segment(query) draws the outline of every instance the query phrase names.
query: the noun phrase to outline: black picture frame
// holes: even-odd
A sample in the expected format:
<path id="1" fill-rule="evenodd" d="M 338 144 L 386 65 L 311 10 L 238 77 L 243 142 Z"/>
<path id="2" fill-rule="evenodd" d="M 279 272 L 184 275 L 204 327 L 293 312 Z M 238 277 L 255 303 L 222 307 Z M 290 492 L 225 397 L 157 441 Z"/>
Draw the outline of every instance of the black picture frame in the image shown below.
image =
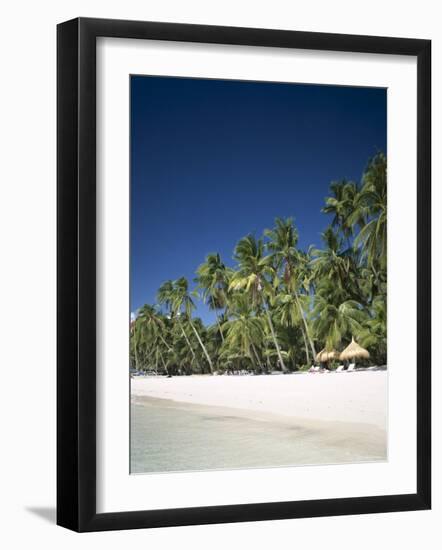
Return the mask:
<path id="1" fill-rule="evenodd" d="M 57 141 L 58 218 L 57 309 L 57 524 L 79 532 L 293 518 L 419 510 L 429 509 L 431 505 L 431 400 L 430 343 L 431 211 L 431 40 L 362 36 L 182 24 L 79 18 L 57 25 L 58 58 L 57 63 Z M 237 45 L 295 48 L 315 50 L 403 55 L 417 57 L 417 384 L 417 493 L 367 497 L 234 505 L 108 513 L 96 513 L 96 163 L 96 37 L 110 37 Z"/>

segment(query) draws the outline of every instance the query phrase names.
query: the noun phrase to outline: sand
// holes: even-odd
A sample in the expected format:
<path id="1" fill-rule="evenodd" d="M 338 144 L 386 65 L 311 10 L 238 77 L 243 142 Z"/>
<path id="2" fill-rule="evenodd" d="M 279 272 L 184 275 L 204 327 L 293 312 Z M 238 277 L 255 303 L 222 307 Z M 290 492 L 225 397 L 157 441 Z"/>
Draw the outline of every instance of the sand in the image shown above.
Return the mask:
<path id="1" fill-rule="evenodd" d="M 387 419 L 387 381 L 388 375 L 386 371 L 359 371 L 338 373 L 303 373 L 287 375 L 247 376 L 186 376 L 168 378 L 160 376 L 156 377 L 136 377 L 131 380 L 131 393 L 135 398 L 143 396 L 170 400 L 178 402 L 240 409 L 245 415 L 249 410 L 251 415 L 268 413 L 281 416 L 312 421 L 325 421 L 369 424 L 385 431 Z"/>

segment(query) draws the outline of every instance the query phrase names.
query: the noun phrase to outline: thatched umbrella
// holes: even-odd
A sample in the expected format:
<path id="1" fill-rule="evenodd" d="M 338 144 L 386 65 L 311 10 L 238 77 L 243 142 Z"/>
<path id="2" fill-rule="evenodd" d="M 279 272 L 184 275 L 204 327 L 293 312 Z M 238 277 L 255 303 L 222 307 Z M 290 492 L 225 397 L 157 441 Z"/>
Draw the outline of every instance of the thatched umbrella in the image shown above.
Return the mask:
<path id="1" fill-rule="evenodd" d="M 355 359 L 367 359 L 371 356 L 368 351 L 360 346 L 357 342 L 356 343 L 352 336 L 352 341 L 343 351 L 340 355 L 340 360 L 345 361 Z"/>
<path id="2" fill-rule="evenodd" d="M 328 364 L 330 360 L 336 359 L 339 357 L 339 353 L 335 350 L 328 350 L 325 348 L 319 352 L 316 356 L 316 361 L 320 363 L 326 363 Z"/>

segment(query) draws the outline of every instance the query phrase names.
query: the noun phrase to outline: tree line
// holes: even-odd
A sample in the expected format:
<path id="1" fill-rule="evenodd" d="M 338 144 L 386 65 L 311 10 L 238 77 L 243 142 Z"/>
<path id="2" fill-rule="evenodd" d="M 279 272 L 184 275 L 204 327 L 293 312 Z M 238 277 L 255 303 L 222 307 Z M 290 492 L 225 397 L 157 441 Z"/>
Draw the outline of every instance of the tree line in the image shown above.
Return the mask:
<path id="1" fill-rule="evenodd" d="M 189 282 L 185 277 L 163 282 L 157 292 L 157 304 L 146 304 L 138 310 L 136 319 L 131 322 L 130 352 L 131 366 L 139 370 L 171 374 L 207 373 L 245 370 L 257 373 L 278 370 L 286 372 L 311 367 L 319 350 L 340 350 L 354 338 L 370 352 L 371 362 L 378 365 L 387 363 L 386 300 L 387 282 L 387 157 L 379 151 L 368 163 L 360 182 L 344 180 L 333 182 L 321 212 L 330 217 L 330 224 L 322 234 L 322 247 L 302 250 L 298 247 L 298 231 L 292 218 L 274 220 L 274 228 L 266 229 L 261 237 L 250 234 L 240 239 L 233 252 L 234 267 L 227 266 L 218 253 L 210 253 L 195 272 L 195 291 L 190 291 Z M 216 322 L 206 327 L 199 318 L 193 316 L 196 300 L 201 300 L 215 313 Z"/>

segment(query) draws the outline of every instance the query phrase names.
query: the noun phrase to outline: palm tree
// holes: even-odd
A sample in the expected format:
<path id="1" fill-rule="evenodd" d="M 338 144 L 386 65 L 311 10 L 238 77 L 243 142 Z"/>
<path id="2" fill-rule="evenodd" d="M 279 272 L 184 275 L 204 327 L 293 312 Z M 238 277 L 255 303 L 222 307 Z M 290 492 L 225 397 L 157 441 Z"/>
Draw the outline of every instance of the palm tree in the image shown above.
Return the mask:
<path id="1" fill-rule="evenodd" d="M 343 339 L 348 338 L 352 335 L 358 335 L 362 330 L 366 315 L 360 304 L 353 300 L 337 301 L 333 302 L 330 288 L 328 293 L 318 294 L 315 298 L 315 306 L 312 311 L 311 315 L 313 319 L 313 327 L 318 339 L 325 343 L 325 347 L 328 351 L 338 347 Z"/>
<path id="2" fill-rule="evenodd" d="M 350 238 L 352 237 L 356 226 L 363 227 L 366 222 L 366 212 L 359 203 L 359 188 L 356 182 L 343 180 L 330 183 L 330 189 L 332 196 L 326 197 L 325 202 L 326 204 L 321 211 L 327 214 L 332 214 L 333 218 L 330 226 L 339 230 L 347 241 L 348 248 L 351 248 Z"/>
<path id="3" fill-rule="evenodd" d="M 226 267 L 221 260 L 220 256 L 217 252 L 216 254 L 209 254 L 206 258 L 205 262 L 200 265 L 197 270 L 197 276 L 196 281 L 199 289 L 203 290 L 203 299 L 215 313 L 218 326 L 222 341 L 224 341 L 224 337 L 218 313 L 218 310 L 226 307 L 226 296 L 228 285 L 228 272 Z"/>
<path id="4" fill-rule="evenodd" d="M 304 344 L 306 359 L 306 365 L 310 364 L 310 360 L 309 347 L 307 341 L 306 335 L 301 322 L 301 318 L 303 314 L 303 310 L 300 307 L 300 298 L 293 294 L 282 291 L 278 295 L 276 299 L 276 312 L 280 325 L 287 328 L 300 326 Z M 315 359 L 315 354 L 313 357 L 313 362 Z"/>
<path id="5" fill-rule="evenodd" d="M 185 340 L 188 347 L 192 355 L 193 360 L 197 362 L 195 352 L 184 329 L 180 316 L 175 314 L 180 310 L 177 310 L 174 302 L 176 298 L 176 291 L 175 286 L 173 281 L 167 279 L 160 287 L 157 293 L 157 300 L 160 305 L 164 305 L 166 309 L 169 313 L 170 317 L 174 319 L 177 323 L 180 328 L 180 331 Z"/>
<path id="6" fill-rule="evenodd" d="M 210 372 L 213 373 L 213 364 L 211 359 L 197 329 L 192 321 L 192 311 L 195 309 L 195 305 L 188 291 L 188 282 L 185 277 L 181 277 L 173 282 L 172 299 L 172 306 L 173 310 L 177 316 L 184 314 L 201 347 L 209 365 Z"/>
<path id="7" fill-rule="evenodd" d="M 181 373 L 191 374 L 193 372 L 201 372 L 201 358 L 198 353 L 199 349 L 198 343 L 196 342 L 193 334 L 188 334 L 187 327 L 184 327 L 183 320 L 180 316 L 174 322 L 171 328 L 171 332 L 173 340 L 173 352 L 168 352 L 168 362 L 172 365 Z"/>
<path id="8" fill-rule="evenodd" d="M 267 277 L 274 276 L 274 270 L 271 265 L 271 258 L 264 256 L 264 247 L 262 239 L 257 239 L 252 235 L 248 235 L 240 240 L 237 244 L 234 253 L 234 257 L 238 263 L 238 270 L 233 274 L 229 289 L 234 291 L 243 289 L 248 296 L 253 309 L 258 312 L 264 311 L 278 356 L 281 367 L 284 372 L 288 370 L 284 362 L 278 342 L 269 310 L 271 299 L 274 293 L 272 286 Z"/>
<path id="9" fill-rule="evenodd" d="M 372 309 L 368 318 L 365 323 L 362 331 L 359 336 L 360 343 L 364 347 L 371 350 L 371 353 L 378 362 L 377 364 L 386 364 L 387 356 L 387 307 L 386 296 L 377 295 L 372 304 Z"/>
<path id="10" fill-rule="evenodd" d="M 159 338 L 167 349 L 172 352 L 172 347 L 168 344 L 163 335 L 166 333 L 166 329 L 164 321 L 161 315 L 157 311 L 154 306 L 146 304 L 139 310 L 137 319 L 145 331 L 150 334 L 153 339 Z"/>
<path id="11" fill-rule="evenodd" d="M 339 233 L 330 226 L 322 233 L 322 238 L 324 245 L 323 249 L 312 248 L 311 252 L 312 256 L 311 264 L 315 279 L 320 281 L 325 280 L 333 281 L 335 285 L 339 286 L 341 289 L 345 289 L 350 296 L 355 299 L 360 299 L 357 287 L 356 280 L 356 261 L 352 249 L 343 249 L 343 240 Z"/>
<path id="12" fill-rule="evenodd" d="M 278 321 L 278 337 L 285 351 L 282 353 L 287 364 L 291 366 L 292 370 L 296 370 L 297 365 L 305 363 L 304 355 L 309 349 L 308 345 L 306 344 L 305 335 L 302 329 L 302 324 L 292 325 L 283 325 L 279 324 L 279 318 Z M 309 367 L 311 364 L 309 358 L 306 363 Z M 275 317 L 277 318 L 279 312 L 276 312 Z"/>
<path id="13" fill-rule="evenodd" d="M 299 311 L 299 318 L 303 323 L 304 341 L 308 340 L 314 357 L 316 356 L 313 340 L 310 336 L 306 318 L 299 296 L 299 280 L 302 269 L 296 269 L 302 265 L 301 253 L 297 250 L 298 238 L 298 232 L 294 226 L 292 217 L 285 220 L 276 217 L 275 222 L 275 228 L 271 230 L 265 230 L 264 234 L 269 240 L 267 247 L 271 253 L 277 267 L 283 270 L 283 279 L 287 290 L 294 293 L 296 305 Z"/>
<path id="14" fill-rule="evenodd" d="M 227 334 L 224 347 L 228 349 L 230 354 L 232 350 L 241 352 L 243 356 L 248 357 L 254 367 L 260 366 L 260 358 L 257 349 L 262 343 L 264 336 L 264 332 L 262 319 L 253 314 L 248 298 L 244 293 L 237 293 L 231 307 L 230 312 L 232 318 L 223 324 Z"/>
<path id="15" fill-rule="evenodd" d="M 355 244 L 362 246 L 363 257 L 367 260 L 368 265 L 375 270 L 386 270 L 387 256 L 387 162 L 384 153 L 379 153 L 371 159 L 363 176 L 362 188 L 359 194 L 358 201 L 359 206 L 366 209 L 368 213 L 368 221 L 365 226 L 361 229 L 355 240 Z"/>
<path id="16" fill-rule="evenodd" d="M 141 352 L 140 348 L 143 346 L 144 340 L 140 324 L 138 323 L 136 318 L 131 324 L 130 335 L 131 333 L 131 338 L 130 338 L 134 355 L 135 367 L 138 370 L 140 370 L 141 366 L 140 356 Z"/>

